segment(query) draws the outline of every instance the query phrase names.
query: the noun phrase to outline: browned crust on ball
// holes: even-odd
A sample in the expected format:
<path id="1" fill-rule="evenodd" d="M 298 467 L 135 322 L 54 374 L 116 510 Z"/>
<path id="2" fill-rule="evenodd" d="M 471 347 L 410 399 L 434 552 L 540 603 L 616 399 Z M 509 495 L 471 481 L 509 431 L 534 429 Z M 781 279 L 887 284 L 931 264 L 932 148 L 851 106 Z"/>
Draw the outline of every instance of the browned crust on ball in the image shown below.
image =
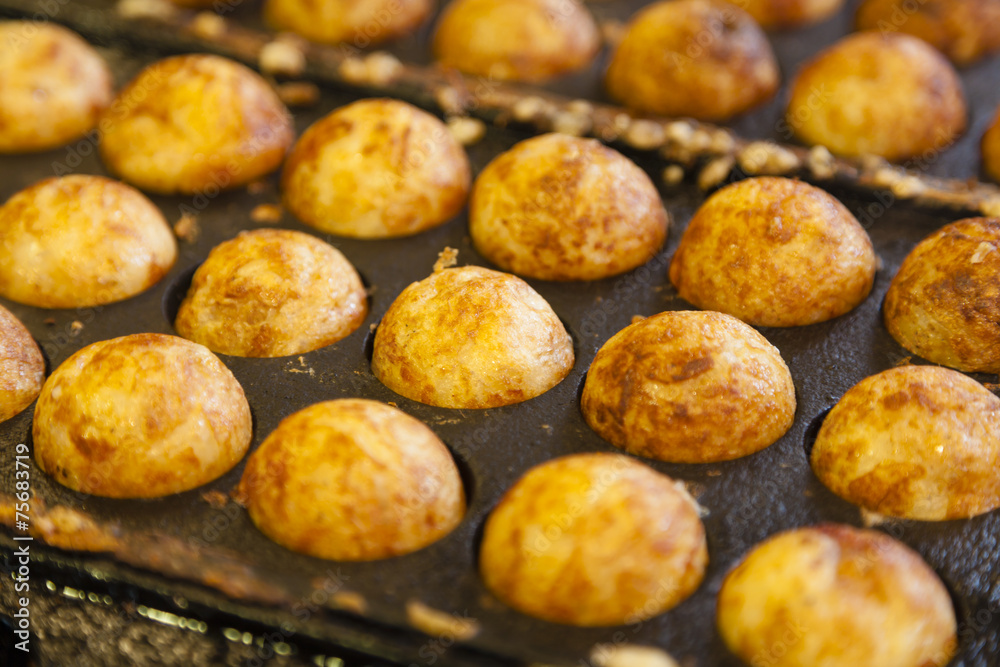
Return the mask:
<path id="1" fill-rule="evenodd" d="M 368 99 L 341 107 L 313 124 L 296 143 L 284 167 L 281 183 L 285 205 L 304 223 L 328 233 L 359 238 L 380 238 L 408 236 L 445 223 L 459 213 L 466 201 L 471 181 L 471 171 L 465 151 L 439 119 L 407 103 L 389 99 Z"/>
<path id="2" fill-rule="evenodd" d="M 998 108 L 996 116 L 992 124 L 984 134 L 981 142 L 982 160 L 984 169 L 990 178 L 1000 183 L 1000 108 Z"/>
<path id="3" fill-rule="evenodd" d="M 177 337 L 158 334 L 137 334 L 91 344 L 68 358 L 46 381 L 35 409 L 33 431 L 34 454 L 39 467 L 58 482 L 76 491 L 113 498 L 152 498 L 185 491 L 212 481 L 231 469 L 244 456 L 251 439 L 251 413 L 242 389 L 232 374 L 207 348 Z"/>
<path id="4" fill-rule="evenodd" d="M 274 91 L 260 75 L 239 63 L 213 55 L 196 54 L 171 57 L 156 62 L 146 68 L 122 90 L 102 117 L 99 125 L 101 133 L 100 151 L 106 167 L 125 180 L 147 191 L 165 194 L 183 193 L 210 196 L 218 191 L 241 186 L 275 170 L 281 163 L 294 135 L 291 116 Z"/>
<path id="5" fill-rule="evenodd" d="M 289 230 L 261 229 L 242 232 L 235 238 L 216 246 L 195 273 L 188 294 L 180 306 L 175 324 L 178 333 L 219 353 L 249 357 L 275 357 L 303 353 L 332 344 L 356 330 L 368 315 L 367 296 L 360 277 L 352 265 L 337 249 L 311 235 Z"/>
<path id="6" fill-rule="evenodd" d="M 313 41 L 324 43 L 347 42 L 357 48 L 364 48 L 403 36 L 413 31 L 427 19 L 434 7 L 434 0 L 266 0 L 263 11 L 265 19 L 274 29 L 295 32 Z"/>
<path id="7" fill-rule="evenodd" d="M 702 205 L 688 225 L 670 265 L 669 276 L 681 297 L 702 309 L 725 312 L 753 325 L 778 327 L 799 326 L 825 321 L 846 313 L 864 301 L 872 287 L 877 266 L 871 240 L 852 214 L 836 199 L 819 188 L 797 181 L 781 178 L 765 177 L 744 180 L 717 191 Z"/>
<path id="8" fill-rule="evenodd" d="M 51 22 L 3 21 L 0 25 L 0 89 L 0 153 L 14 153 L 44 150 L 57 147 L 82 136 L 96 125 L 100 115 L 111 102 L 113 95 L 113 81 L 109 68 L 100 55 L 77 34 Z"/>
<path id="9" fill-rule="evenodd" d="M 549 133 L 520 143 L 493 160 L 477 178 L 470 201 L 470 234 L 477 250 L 492 263 L 515 274 L 547 280 L 594 280 L 619 274 L 647 263 L 663 245 L 670 221 L 656 189 L 646 173 L 621 154 L 594 140 Z"/>
<path id="10" fill-rule="evenodd" d="M 889 370 L 866 379 L 848 391 L 824 420 L 812 450 L 811 465 L 818 478 L 838 496 L 869 510 L 892 516 L 929 521 L 969 518 L 1000 507 L 1000 399 L 970 378 L 950 369 L 925 366 L 909 366 Z"/>
<path id="11" fill-rule="evenodd" d="M 972 218 L 950 224 L 926 238 L 907 256 L 889 288 L 884 305 L 885 323 L 892 336 L 907 349 L 932 362 L 967 372 L 1000 373 L 1000 259 L 1000 218 Z"/>
<path id="12" fill-rule="evenodd" d="M 390 406 L 370 400 L 345 399 L 316 404 L 286 417 L 250 457 L 240 485 L 240 494 L 255 524 L 271 539 L 292 550 L 321 558 L 355 561 L 380 559 L 413 552 L 447 535 L 461 520 L 465 511 L 465 496 L 459 473 L 449 451 L 431 430 L 414 418 Z"/>
<path id="13" fill-rule="evenodd" d="M 18 302 L 45 308 L 71 308 L 101 305 L 126 299 L 144 291 L 158 282 L 174 266 L 177 250 L 175 238 L 159 209 L 138 191 L 122 183 L 98 176 L 72 175 L 40 181 L 12 196 L 0 209 L 0 295 Z"/>
<path id="14" fill-rule="evenodd" d="M 681 485 L 626 456 L 611 454 L 580 454 L 557 459 L 530 469 L 503 497 L 486 522 L 480 554 L 480 570 L 487 587 L 502 601 L 521 612 L 547 621 L 582 626 L 603 626 L 635 623 L 666 611 L 686 599 L 701 583 L 708 558 L 705 534 L 696 505 Z"/>
<path id="15" fill-rule="evenodd" d="M 582 397 L 582 411 L 587 422 L 602 438 L 631 453 L 670 462 L 701 463 L 735 459 L 763 449 L 781 437 L 793 423 L 796 408 L 795 391 L 791 375 L 778 350 L 752 328 L 730 316 L 717 312 L 664 312 L 627 327 L 602 346 L 589 369 Z"/>
<path id="16" fill-rule="evenodd" d="M 723 121 L 757 106 L 774 95 L 780 83 L 778 65 L 766 36 L 753 19 L 745 12 L 721 0 L 671 0 L 656 3 L 644 9 L 631 20 L 627 33 L 614 54 L 606 75 L 606 86 L 611 96 L 632 108 L 668 116 L 687 116 L 706 121 Z"/>
<path id="17" fill-rule="evenodd" d="M 0 423 L 7 420 L 23 411 L 38 395 L 41 390 L 45 376 L 45 364 L 43 356 L 38 346 L 25 326 L 7 309 L 0 305 Z"/>
<path id="18" fill-rule="evenodd" d="M 540 82 L 586 67 L 594 58 L 601 46 L 600 33 L 590 12 L 575 0 L 456 0 L 447 5 L 438 23 L 433 42 L 433 52 L 442 65 L 455 68 L 466 73 L 501 80 Z"/>
<path id="19" fill-rule="evenodd" d="M 450 408 L 489 408 L 521 402 L 542 394 L 561 382 L 574 366 L 573 341 L 547 302 L 525 282 L 514 276 L 475 266 L 442 270 L 406 288 L 389 307 L 375 334 L 372 369 L 377 378 L 396 393 L 423 403 Z"/>
<path id="20" fill-rule="evenodd" d="M 838 11 L 844 4 L 844 0 L 729 0 L 747 12 L 763 27 L 769 29 L 787 29 L 820 22 L 828 18 Z"/>
<path id="21" fill-rule="evenodd" d="M 803 67 L 792 84 L 786 119 L 791 129 L 805 143 L 822 145 L 839 154 L 853 156 L 872 154 L 896 161 L 912 158 L 931 159 L 954 142 L 967 128 L 967 108 L 961 81 L 951 64 L 935 49 L 919 39 L 904 34 L 871 32 L 850 35 L 823 51 Z"/>
<path id="22" fill-rule="evenodd" d="M 876 30 L 884 32 L 902 32 L 922 39 L 944 53 L 951 61 L 960 66 L 970 64 L 995 51 L 1000 49 L 1000 4 L 993 0 L 921 0 L 917 2 L 902 0 L 865 0 L 857 10 L 856 23 L 859 30 Z"/>
<path id="23" fill-rule="evenodd" d="M 896 665 L 900 667 L 945 667 L 957 648 L 956 617 L 949 593 L 934 571 L 912 549 L 880 532 L 831 523 L 782 532 L 757 546 L 725 577 L 717 602 L 717 628 L 728 647 L 748 664 L 801 665 L 823 664 L 829 667 L 854 667 L 858 665 Z"/>

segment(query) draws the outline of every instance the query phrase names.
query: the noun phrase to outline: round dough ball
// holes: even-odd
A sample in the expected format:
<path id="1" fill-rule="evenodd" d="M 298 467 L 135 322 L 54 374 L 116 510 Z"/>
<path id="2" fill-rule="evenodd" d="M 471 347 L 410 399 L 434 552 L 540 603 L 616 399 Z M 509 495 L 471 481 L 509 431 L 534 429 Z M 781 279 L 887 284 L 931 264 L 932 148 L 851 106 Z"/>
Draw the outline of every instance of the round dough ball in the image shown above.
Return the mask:
<path id="1" fill-rule="evenodd" d="M 828 320 L 850 311 L 866 299 L 873 285 L 877 261 L 868 235 L 850 212 L 835 198 L 815 186 L 785 178 L 761 177 L 737 182 L 714 193 L 698 210 L 687 227 L 670 265 L 669 276 L 681 297 L 700 308 L 727 313 L 755 326 L 782 327 L 807 325 Z"/>
<path id="2" fill-rule="evenodd" d="M 511 273 L 546 280 L 595 280 L 629 271 L 651 260 L 665 241 L 670 220 L 650 177 L 626 157 L 595 140 L 552 133 L 523 141 L 493 160 L 477 178 L 470 201 L 469 224 L 473 244 L 486 259 Z"/>
<path id="3" fill-rule="evenodd" d="M 868 510 L 887 515 L 925 521 L 950 520 L 975 516 L 1000 507 L 1000 399 L 971 378 L 949 369 L 926 366 L 905 366 L 868 377 L 849 390 L 825 418 L 812 449 L 811 464 L 816 476 L 837 495 Z"/>
<path id="4" fill-rule="evenodd" d="M 51 22 L 3 21 L 0 25 L 0 115 L 0 153 L 13 153 L 44 150 L 60 146 L 82 136 L 97 125 L 98 118 L 113 98 L 113 80 L 107 64 L 93 48 L 75 33 Z"/>
<path id="5" fill-rule="evenodd" d="M 459 524 L 465 512 L 465 496 L 459 472 L 449 451 L 426 425 L 397 409 L 371 400 L 349 399 L 315 404 L 286 417 L 250 457 L 239 490 L 253 522 L 270 538 L 288 549 L 320 558 L 349 561 L 373 560 L 410 553 L 443 538 Z"/>
<path id="6" fill-rule="evenodd" d="M 953 143 L 966 129 L 966 104 L 961 82 L 953 67 L 938 51 L 921 40 L 908 35 L 873 31 L 850 35 L 822 52 L 802 68 L 792 84 L 785 120 L 804 143 L 822 145 L 839 154 L 850 156 L 872 154 L 896 161 L 914 157 L 931 157 Z"/>
<path id="7" fill-rule="evenodd" d="M 542 394 L 561 382 L 572 368 L 575 359 L 572 340 L 548 303 L 526 283 L 515 276 L 473 266 L 435 271 L 430 277 L 407 286 L 392 304 L 376 330 L 372 366 L 375 376 L 393 391 L 417 402 L 448 408 L 491 408 L 521 402 Z"/>
<path id="8" fill-rule="evenodd" d="M 114 498 L 154 498 L 189 490 L 214 480 L 233 468 L 247 452 L 252 433 L 251 412 L 241 387 L 230 371 L 205 347 L 177 337 L 158 334 L 137 334 L 91 344 L 68 358 L 46 381 L 35 408 L 33 429 L 34 453 L 39 467 L 62 484 L 80 492 Z"/>
<path id="9" fill-rule="evenodd" d="M 523 613 L 552 622 L 582 626 L 605 626 L 636 623 L 673 608 L 693 593 L 702 580 L 708 557 L 705 532 L 695 503 L 681 484 L 624 455 L 598 453 L 566 456 L 532 468 L 505 494 L 486 521 L 480 553 L 480 570 L 486 585 L 501 601 Z"/>
<path id="10" fill-rule="evenodd" d="M 901 32 L 921 38 L 942 52 L 957 65 L 968 65 L 995 51 L 1000 50 L 1000 4 L 995 0 L 908 0 L 865 0 L 857 10 L 856 21 L 859 30 L 876 30 L 886 32 Z"/>
<path id="11" fill-rule="evenodd" d="M 955 612 L 948 591 L 933 570 L 912 549 L 882 533 L 833 523 L 783 532 L 758 545 L 725 578 L 717 602 L 717 628 L 728 647 L 748 664 L 787 667 L 822 665 L 826 667 L 945 667 L 957 647 Z"/>
<path id="12" fill-rule="evenodd" d="M 138 191 L 122 183 L 98 176 L 72 175 L 41 181 L 12 196 L 0 209 L 0 295 L 11 300 L 42 308 L 77 308 L 112 303 L 139 294 L 158 282 L 173 266 L 177 253 L 176 242 L 169 226 L 158 209 Z"/>
<path id="13" fill-rule="evenodd" d="M 985 170 L 989 177 L 995 181 L 1000 182 L 1000 107 L 998 107 L 996 118 L 991 126 L 983 136 L 981 144 L 983 165 Z"/>
<path id="14" fill-rule="evenodd" d="M 28 330 L 10 311 L 0 305 L 0 422 L 6 421 L 24 410 L 39 395 L 45 378 L 45 363 L 42 353 Z"/>
<path id="15" fill-rule="evenodd" d="M 217 353 L 247 357 L 277 357 L 304 353 L 329 345 L 347 336 L 360 326 L 368 312 L 366 292 L 359 275 L 349 261 L 334 247 L 307 234 L 291 230 L 259 229 L 242 232 L 235 238 L 216 246 L 195 273 L 189 290 L 178 311 L 175 326 L 180 335 L 208 347 Z"/>
<path id="16" fill-rule="evenodd" d="M 441 64 L 471 74 L 498 80 L 540 82 L 584 68 L 591 63 L 601 46 L 601 37 L 595 21 L 587 9 L 576 0 L 455 0 L 447 5 L 437 26 L 433 42 L 434 54 Z"/>
<path id="17" fill-rule="evenodd" d="M 265 20 L 275 29 L 295 32 L 313 41 L 324 43 L 349 42 L 357 48 L 363 48 L 405 35 L 413 31 L 426 20 L 434 7 L 433 0 L 266 0 L 264 7 Z"/>
<path id="18" fill-rule="evenodd" d="M 751 15 L 762 27 L 769 29 L 787 29 L 820 22 L 832 16 L 844 5 L 844 0 L 728 0 Z"/>
<path id="19" fill-rule="evenodd" d="M 108 169 L 134 185 L 151 192 L 213 195 L 219 191 L 240 186 L 264 176 L 278 167 L 293 139 L 293 125 L 288 111 L 267 82 L 256 72 L 238 63 L 218 56 L 199 54 L 172 57 L 153 63 L 124 88 L 100 121 L 100 152 Z"/>
<path id="20" fill-rule="evenodd" d="M 324 232 L 355 238 L 382 238 L 408 236 L 442 224 L 457 215 L 465 204 L 471 181 L 470 167 L 465 151 L 439 119 L 407 103 L 390 99 L 370 99 L 356 102 L 336 110 L 313 124 L 299 139 L 288 158 L 281 178 L 285 205 L 302 221 Z"/>
<path id="21" fill-rule="evenodd" d="M 639 111 L 677 117 L 686 116 L 702 120 L 720 122 L 751 109 L 772 97 L 781 83 L 778 65 L 765 33 L 746 12 L 721 0 L 671 0 L 657 2 L 640 11 L 631 21 L 624 38 L 613 55 L 606 77 L 606 87 L 612 97 Z"/>
<path id="22" fill-rule="evenodd" d="M 951 223 L 925 239 L 908 255 L 890 286 L 883 306 L 887 329 L 900 344 L 929 361 L 968 372 L 1000 373 L 1000 283 L 996 280 L 1000 272 L 1000 219 L 974 218 Z"/>
<path id="23" fill-rule="evenodd" d="M 796 406 L 795 391 L 790 372 L 777 349 L 755 330 L 735 318 L 720 312 L 663 312 L 626 327 L 601 347 L 588 371 L 582 397 L 582 412 L 588 424 L 603 438 L 629 453 L 677 463 L 703 463 L 730 460 L 757 452 L 779 439 L 793 424 Z"/>

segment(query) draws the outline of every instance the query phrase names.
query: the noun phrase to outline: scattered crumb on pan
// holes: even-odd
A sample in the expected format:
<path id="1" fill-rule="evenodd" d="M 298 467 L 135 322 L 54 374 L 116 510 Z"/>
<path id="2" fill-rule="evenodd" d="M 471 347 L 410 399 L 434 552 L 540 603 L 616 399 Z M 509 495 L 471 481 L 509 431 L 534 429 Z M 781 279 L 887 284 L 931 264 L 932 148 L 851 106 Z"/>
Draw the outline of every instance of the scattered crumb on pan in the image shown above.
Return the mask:
<path id="1" fill-rule="evenodd" d="M 590 656 L 591 663 L 596 667 L 680 667 L 678 662 L 671 656 L 660 648 L 627 644 L 597 644 L 593 649 Z"/>
<path id="2" fill-rule="evenodd" d="M 466 641 L 476 636 L 480 630 L 479 623 L 475 619 L 455 613 L 448 613 L 432 608 L 417 600 L 409 600 L 406 605 L 406 612 L 409 623 L 418 630 L 432 636 L 447 636 L 459 641 Z"/>

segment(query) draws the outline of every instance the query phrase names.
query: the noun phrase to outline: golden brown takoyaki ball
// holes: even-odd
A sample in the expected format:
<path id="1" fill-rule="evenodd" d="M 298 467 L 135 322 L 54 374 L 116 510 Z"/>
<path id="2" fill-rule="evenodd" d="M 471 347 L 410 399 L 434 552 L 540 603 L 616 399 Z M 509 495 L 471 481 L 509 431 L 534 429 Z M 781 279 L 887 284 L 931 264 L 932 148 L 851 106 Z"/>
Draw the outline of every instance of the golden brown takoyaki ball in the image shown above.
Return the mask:
<path id="1" fill-rule="evenodd" d="M 624 156 L 597 141 L 559 134 L 548 134 L 521 142 L 492 161 L 477 178 L 470 201 L 469 221 L 471 238 L 478 252 L 502 269 L 519 275 L 548 280 L 593 280 L 619 274 L 644 264 L 656 254 L 666 237 L 669 219 L 655 187 L 646 173 Z"/>
<path id="2" fill-rule="evenodd" d="M 166 58 L 147 67 L 121 91 L 100 120 L 100 153 L 108 169 L 128 182 L 150 192 L 160 193 L 209 194 L 243 185 L 271 172 L 280 165 L 293 139 L 293 128 L 289 113 L 268 83 L 256 72 L 236 62 L 215 55 L 195 54 Z"/>
<path id="3" fill-rule="evenodd" d="M 218 353 L 248 357 L 276 357 L 303 353 L 329 345 L 351 334 L 366 317 L 368 309 L 365 289 L 354 267 L 337 249 L 311 235 L 289 230 L 259 229 L 245 232 L 215 247 L 195 273 L 189 290 L 178 311 L 175 326 L 180 335 L 208 347 Z"/>
<path id="4" fill-rule="evenodd" d="M 927 366 L 906 366 L 889 370 L 867 378 L 851 388 L 825 418 L 812 449 L 811 465 L 818 478 L 837 495 L 868 510 L 887 515 L 925 521 L 934 521 L 973 517 L 1000 507 L 1000 399 L 971 378 L 949 369 Z"/>
<path id="5" fill-rule="evenodd" d="M 586 8 L 575 0 L 455 0 L 446 6 L 438 23 L 433 42 L 433 52 L 441 64 L 469 74 L 500 80 L 539 82 L 587 67 L 601 47 L 601 36 L 594 19 Z"/>
<path id="6" fill-rule="evenodd" d="M 780 74 L 776 60 L 765 33 L 747 13 L 721 0 L 670 0 L 655 3 L 640 11 L 629 24 L 624 38 L 613 55 L 606 77 L 606 87 L 612 97 L 636 110 L 668 116 L 684 116 L 709 121 L 724 121 L 756 106 L 773 96 L 779 86 Z"/>
<path id="7" fill-rule="evenodd" d="M 544 393 L 562 381 L 575 363 L 572 340 L 547 302 L 525 282 L 515 276 L 478 267 L 468 266 L 441 270 L 403 290 L 383 317 L 375 335 L 372 369 L 377 378 L 395 392 L 415 401 L 448 408 L 489 408 L 521 402 Z"/>
<path id="8" fill-rule="evenodd" d="M 173 266 L 177 252 L 176 241 L 161 212 L 142 194 L 130 186 L 99 176 L 72 175 L 40 181 L 12 196 L 0 209 L 0 295 L 17 302 L 45 308 L 71 308 L 100 305 L 122 300 L 140 293 L 157 283 Z"/>
<path id="9" fill-rule="evenodd" d="M 465 511 L 465 496 L 459 472 L 451 454 L 434 433 L 421 422 L 391 406 L 368 400 L 344 399 L 315 404 L 286 417 L 250 457 L 239 488 L 241 498 L 258 528 L 272 540 L 294 551 L 322 558 L 350 561 L 375 560 L 408 553 L 424 547 L 448 534 L 461 520 Z"/>
<path id="10" fill-rule="evenodd" d="M 1000 183 L 1000 108 L 998 108 L 996 116 L 992 124 L 983 137 L 981 142 L 982 160 L 984 169 L 990 178 Z"/>
<path id="11" fill-rule="evenodd" d="M 792 84 L 786 119 L 797 136 L 805 143 L 825 146 L 835 153 L 850 156 L 874 154 L 896 162 L 915 157 L 928 158 L 950 145 L 966 129 L 966 103 L 961 82 L 953 67 L 939 52 L 922 40 L 903 34 L 873 31 L 849 35 L 822 52 L 800 70 Z"/>
<path id="12" fill-rule="evenodd" d="M 94 49 L 75 33 L 51 22 L 3 21 L 0 25 L 0 115 L 0 153 L 15 153 L 44 150 L 60 146 L 80 137 L 95 127 L 102 112 L 113 100 L 113 80 L 107 64 Z"/>
<path id="13" fill-rule="evenodd" d="M 623 329 L 600 348 L 588 372 L 582 396 L 582 412 L 588 424 L 606 440 L 630 453 L 671 462 L 700 463 L 735 459 L 763 449 L 781 437 L 793 423 L 796 407 L 795 390 L 789 370 L 776 348 L 752 328 L 732 316 L 714 312 L 673 311 L 652 316 Z"/>
<path id="14" fill-rule="evenodd" d="M 385 238 L 411 235 L 442 224 L 457 215 L 465 204 L 471 181 L 470 166 L 464 150 L 439 119 L 407 103 L 389 99 L 370 99 L 359 101 L 338 109 L 313 124 L 299 139 L 288 158 L 282 174 L 284 204 L 303 222 L 324 232 L 356 238 Z"/>
<path id="15" fill-rule="evenodd" d="M 767 29 L 784 29 L 797 27 L 815 23 L 825 20 L 838 11 L 844 4 L 844 0 L 727 0 L 732 4 L 736 5 L 748 13 L 763 27 Z"/>
<path id="16" fill-rule="evenodd" d="M 887 328 L 896 340 L 909 350 L 932 362 L 967 372 L 1000 373 L 1000 274 L 1000 218 L 972 218 L 949 224 L 925 239 L 907 256 L 890 286 L 884 305 L 884 315 Z"/>
<path id="17" fill-rule="evenodd" d="M 705 532 L 695 503 L 679 483 L 624 455 L 597 453 L 566 456 L 534 467 L 508 490 L 486 521 L 480 553 L 480 570 L 486 585 L 500 600 L 521 612 L 547 621 L 580 626 L 604 626 L 636 623 L 673 608 L 694 592 L 701 582 L 708 559 Z"/>
<path id="18" fill-rule="evenodd" d="M 726 576 L 717 601 L 717 626 L 726 645 L 748 665 L 850 667 L 945 667 L 957 646 L 955 612 L 948 591 L 933 570 L 912 549 L 882 533 L 833 523 L 782 532 L 757 546 Z"/>
<path id="19" fill-rule="evenodd" d="M 7 420 L 23 411 L 39 395 L 45 378 L 45 363 L 42 353 L 28 330 L 9 310 L 0 305 L 0 423 Z"/>
<path id="20" fill-rule="evenodd" d="M 993 0 L 921 0 L 917 2 L 906 0 L 865 0 L 857 10 L 856 21 L 859 30 L 874 30 L 906 33 L 922 39 L 944 53 L 951 61 L 960 66 L 970 64 L 1000 48 L 1000 4 Z"/>
<path id="21" fill-rule="evenodd" d="M 872 288 L 876 267 L 875 252 L 865 231 L 853 216 L 838 200 L 819 188 L 794 180 L 762 176 L 738 182 L 717 191 L 699 208 L 684 233 L 670 266 L 670 278 L 681 297 L 702 309 L 721 311 L 757 326 L 783 327 L 813 324 L 845 314 L 863 302 Z"/>
<path id="22" fill-rule="evenodd" d="M 137 334 L 90 344 L 62 363 L 45 383 L 35 409 L 33 430 L 34 454 L 39 467 L 62 484 L 80 492 L 114 498 L 153 498 L 189 490 L 214 480 L 234 467 L 247 451 L 251 437 L 251 413 L 242 388 L 229 370 L 205 347 L 178 337 L 156 334 Z"/>
<path id="23" fill-rule="evenodd" d="M 315 42 L 327 43 L 346 42 L 358 48 L 363 48 L 405 35 L 413 31 L 427 19 L 434 7 L 434 0 L 266 0 L 264 7 L 264 18 L 274 29 L 295 32 Z"/>

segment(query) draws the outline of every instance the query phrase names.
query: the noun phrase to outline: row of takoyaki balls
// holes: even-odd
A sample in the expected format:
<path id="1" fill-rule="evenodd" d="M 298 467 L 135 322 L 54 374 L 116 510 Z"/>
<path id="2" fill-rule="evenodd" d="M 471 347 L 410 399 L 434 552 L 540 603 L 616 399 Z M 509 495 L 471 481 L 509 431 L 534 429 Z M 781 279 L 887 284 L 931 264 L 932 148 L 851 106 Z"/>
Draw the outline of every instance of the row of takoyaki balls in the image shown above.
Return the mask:
<path id="1" fill-rule="evenodd" d="M 278 168 L 294 136 L 286 109 L 266 83 L 248 70 L 215 57 L 168 58 L 144 71 L 113 100 L 111 77 L 99 55 L 70 32 L 52 25 L 9 22 L 0 25 L 0 61 L 13 74 L 0 84 L 0 151 L 15 152 L 50 148 L 72 140 L 96 126 L 101 136 L 101 153 L 109 169 L 135 185 L 153 192 L 201 192 L 239 186 Z M 987 51 L 986 44 L 1000 44 L 994 7 L 978 0 L 959 3 L 908 3 L 888 20 L 863 7 L 864 28 L 879 28 L 846 37 L 802 67 L 790 91 L 785 127 L 806 143 L 822 145 L 841 155 L 877 154 L 893 160 L 925 159 L 942 151 L 966 130 L 968 114 L 961 81 L 945 58 L 923 40 L 894 31 L 910 28 L 925 38 L 934 37 L 922 28 L 932 13 L 951 32 L 959 31 L 952 54 Z M 777 63 L 764 34 L 741 9 L 720 0 L 672 0 L 651 5 L 636 17 L 610 63 L 607 79 L 612 96 L 639 112 L 722 121 L 770 99 L 780 84 Z M 392 178 L 366 195 L 393 211 L 361 229 L 338 232 L 366 236 L 402 235 L 448 219 L 462 205 L 464 179 L 459 151 L 436 140 L 436 125 L 422 144 L 397 147 L 396 159 L 411 172 L 397 178 L 421 175 L 443 188 L 440 201 L 381 199 Z M 342 201 L 335 196 L 318 204 L 309 178 L 339 176 L 346 188 L 349 173 L 331 171 L 329 159 L 311 151 L 333 140 L 332 127 L 344 132 L 343 124 L 324 123 L 292 153 L 284 178 L 292 211 L 308 220 Z M 490 21 L 500 14 L 536 26 L 565 29 L 570 42 L 582 39 L 573 17 L 581 9 L 570 0 L 561 0 L 556 7 L 536 7 L 542 17 L 531 17 L 531 2 L 503 3 L 482 12 Z M 1000 178 L 1000 125 L 998 121 L 982 140 L 984 168 L 992 177 Z M 515 38 L 499 28 L 463 32 L 480 49 L 495 40 L 519 39 L 534 47 L 548 42 L 525 35 Z M 393 141 L 399 123 L 421 124 L 394 108 L 382 139 Z M 359 194 L 341 217 L 370 213 Z M 535 65 L 529 48 L 507 63 Z M 560 42 L 552 52 L 563 59 L 573 51 Z M 464 53 L 454 59 L 469 68 L 477 61 Z M 400 212 L 406 203 L 417 207 L 411 218 Z M 462 2 L 451 5 L 444 22 L 461 9 Z M 326 220 L 325 225 L 344 226 L 344 220 Z M 945 20 L 948 11 L 959 12 L 960 18 Z M 340 152 L 351 147 L 341 140 Z"/>
<path id="2" fill-rule="evenodd" d="M 677 606 L 701 585 L 709 555 L 698 506 L 680 484 L 627 456 L 595 453 L 558 458 L 529 470 L 502 498 L 486 520 L 480 553 L 480 569 L 487 588 L 517 610 L 548 621 L 585 626 L 633 624 Z M 246 454 L 251 438 L 251 413 L 239 385 L 222 363 L 204 347 L 172 336 L 141 334 L 91 344 L 68 359 L 48 380 L 36 407 L 33 435 L 35 457 L 41 469 L 75 490 L 113 497 L 152 497 L 194 488 L 228 471 Z M 398 409 L 372 400 L 346 399 L 315 404 L 286 417 L 250 456 L 235 496 L 262 532 L 283 546 L 308 555 L 339 560 L 373 560 L 412 552 L 443 538 L 462 521 L 466 510 L 464 487 L 451 453 L 429 428 Z M 718 595 L 718 627 L 729 647 L 748 662 L 786 633 L 789 613 L 803 633 L 774 664 L 808 664 L 820 654 L 829 665 L 945 665 L 956 648 L 956 619 L 947 590 L 917 554 L 884 534 L 841 526 L 823 525 L 788 531 L 758 546 L 728 575 Z M 998 399 L 967 377 L 941 369 L 911 366 L 868 379 L 849 392 L 823 427 L 850 431 L 830 437 L 835 447 L 844 441 L 885 443 L 883 466 L 926 466 L 927 461 L 892 461 L 902 441 L 934 437 L 946 448 L 964 441 L 962 487 L 936 488 L 939 479 L 865 477 L 867 487 L 881 484 L 879 499 L 899 502 L 912 492 L 918 507 L 949 514 L 903 515 L 926 520 L 964 516 L 992 509 L 982 504 L 997 487 Z M 665 313 L 640 323 L 675 318 L 674 326 L 692 318 L 705 329 L 723 314 Z M 729 354 L 731 367 L 751 366 L 768 351 L 742 349 Z M 727 326 L 747 329 L 738 343 L 768 345 L 748 327 L 731 318 Z M 664 381 L 683 383 L 692 369 L 675 366 L 682 376 Z M 854 486 L 849 469 L 834 480 Z M 853 450 L 839 465 L 857 465 Z"/>

